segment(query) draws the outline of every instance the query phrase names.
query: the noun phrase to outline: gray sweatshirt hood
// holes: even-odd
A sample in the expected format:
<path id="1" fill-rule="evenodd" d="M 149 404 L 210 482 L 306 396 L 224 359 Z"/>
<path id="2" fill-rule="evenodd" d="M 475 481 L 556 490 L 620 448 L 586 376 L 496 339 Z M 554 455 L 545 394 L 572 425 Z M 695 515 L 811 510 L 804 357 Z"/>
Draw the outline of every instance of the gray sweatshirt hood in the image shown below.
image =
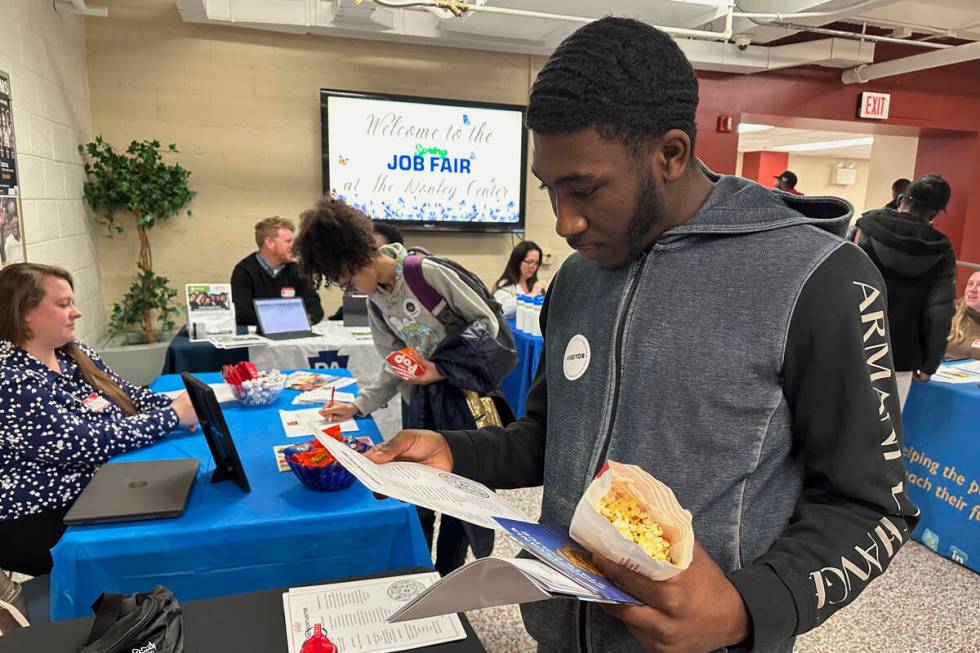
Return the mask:
<path id="1" fill-rule="evenodd" d="M 773 189 L 766 188 L 755 182 L 737 176 L 720 176 L 705 168 L 705 173 L 714 183 L 714 188 L 698 212 L 684 224 L 667 231 L 657 241 L 662 244 L 691 235 L 759 232 L 802 224 L 810 224 L 843 238 L 853 213 L 853 207 L 846 201 L 836 197 L 795 196 Z"/>

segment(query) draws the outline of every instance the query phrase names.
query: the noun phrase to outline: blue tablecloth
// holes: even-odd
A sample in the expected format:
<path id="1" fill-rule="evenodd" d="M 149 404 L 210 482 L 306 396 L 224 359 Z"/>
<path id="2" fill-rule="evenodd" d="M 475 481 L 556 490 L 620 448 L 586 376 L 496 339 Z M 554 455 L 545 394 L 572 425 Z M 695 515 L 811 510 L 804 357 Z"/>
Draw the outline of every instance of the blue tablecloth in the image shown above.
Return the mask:
<path id="1" fill-rule="evenodd" d="M 517 330 L 515 320 L 508 320 L 509 324 L 513 333 L 518 352 L 518 359 L 515 367 L 509 375 L 505 377 L 501 384 L 501 389 L 504 393 L 516 417 L 522 417 L 525 412 L 525 401 L 532 380 L 536 372 L 543 345 L 543 338 Z"/>
<path id="2" fill-rule="evenodd" d="M 207 341 L 197 342 L 190 342 L 186 325 L 174 336 L 167 349 L 162 374 L 178 374 L 184 371 L 195 373 L 200 372 L 212 372 L 220 370 L 225 364 L 232 364 L 248 360 L 248 348 L 241 348 L 224 350 L 217 348 Z M 238 334 L 247 333 L 246 327 L 238 326 Z"/>
<path id="3" fill-rule="evenodd" d="M 393 499 L 378 500 L 359 482 L 346 490 L 330 493 L 314 492 L 303 487 L 291 472 L 278 472 L 272 446 L 306 440 L 285 437 L 278 414 L 279 408 L 309 408 L 289 404 L 297 393 L 286 389 L 275 404 L 255 409 L 226 403 L 222 408 L 253 491 L 244 495 L 233 482 L 209 483 L 214 466 L 202 434 L 179 430 L 152 446 L 117 457 L 116 461 L 150 460 L 195 457 L 202 461 L 185 513 L 177 519 L 70 527 L 52 552 L 54 563 L 51 584 L 52 620 L 91 615 L 90 606 L 102 591 L 124 592 L 149 591 L 158 583 L 168 587 L 183 601 L 406 568 L 432 566 L 415 507 Z M 164 391 L 183 387 L 178 376 L 163 376 L 153 383 L 153 389 Z M 371 419 L 358 419 L 359 435 L 381 440 Z M 208 383 L 220 382 L 218 373 L 197 375 Z M 330 370 L 335 375 L 350 375 L 346 370 Z"/>
<path id="4" fill-rule="evenodd" d="M 922 512 L 921 521 L 912 536 L 938 553 L 954 560 L 975 571 L 980 572 L 980 388 L 975 384 L 949 384 L 934 382 L 913 382 L 903 415 L 906 465 L 907 471 L 906 487 L 909 496 Z"/>

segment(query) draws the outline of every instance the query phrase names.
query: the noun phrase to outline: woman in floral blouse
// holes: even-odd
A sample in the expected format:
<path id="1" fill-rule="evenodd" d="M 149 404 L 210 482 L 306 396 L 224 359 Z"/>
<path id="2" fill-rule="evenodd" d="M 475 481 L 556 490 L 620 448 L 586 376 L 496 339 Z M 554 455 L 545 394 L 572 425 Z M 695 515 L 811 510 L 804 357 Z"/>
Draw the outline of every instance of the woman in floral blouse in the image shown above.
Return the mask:
<path id="1" fill-rule="evenodd" d="M 157 442 L 179 424 L 191 426 L 198 421 L 186 393 L 175 400 L 129 383 L 110 370 L 91 349 L 75 341 L 75 322 L 82 316 L 75 305 L 72 277 L 59 267 L 18 262 L 0 269 L 0 567 L 33 575 L 49 572 L 52 564 L 49 552 L 64 531 L 62 517 L 103 462 L 118 454 Z"/>

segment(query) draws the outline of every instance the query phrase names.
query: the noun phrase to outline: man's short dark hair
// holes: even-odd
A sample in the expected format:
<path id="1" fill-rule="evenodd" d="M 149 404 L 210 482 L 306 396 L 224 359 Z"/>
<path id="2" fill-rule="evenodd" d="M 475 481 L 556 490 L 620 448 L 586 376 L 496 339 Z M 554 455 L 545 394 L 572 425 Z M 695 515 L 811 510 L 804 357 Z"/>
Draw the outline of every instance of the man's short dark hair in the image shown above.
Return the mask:
<path id="1" fill-rule="evenodd" d="M 893 195 L 897 196 L 903 194 L 912 182 L 906 178 L 899 178 L 893 182 L 892 187 L 891 187 Z"/>
<path id="2" fill-rule="evenodd" d="M 384 237 L 389 244 L 394 243 L 404 243 L 404 237 L 401 231 L 396 227 L 387 223 L 373 222 L 373 228 L 374 232 Z"/>
<path id="3" fill-rule="evenodd" d="M 313 208 L 302 213 L 300 217 L 300 229 L 294 240 L 293 251 L 299 261 L 301 273 L 312 279 L 315 288 L 319 288 L 322 283 L 335 283 L 342 275 L 353 274 L 369 264 L 377 251 L 373 237 L 372 222 L 368 216 L 341 200 L 325 195 Z"/>
<path id="4" fill-rule="evenodd" d="M 672 129 L 680 129 L 690 137 L 693 149 L 696 133 L 696 110 L 698 103 L 698 83 L 691 65 L 671 36 L 651 26 L 632 19 L 607 17 L 583 26 L 564 40 L 546 62 L 531 89 L 527 114 L 527 128 L 539 134 L 569 133 L 593 126 L 605 140 L 619 140 L 634 152 L 654 141 Z"/>

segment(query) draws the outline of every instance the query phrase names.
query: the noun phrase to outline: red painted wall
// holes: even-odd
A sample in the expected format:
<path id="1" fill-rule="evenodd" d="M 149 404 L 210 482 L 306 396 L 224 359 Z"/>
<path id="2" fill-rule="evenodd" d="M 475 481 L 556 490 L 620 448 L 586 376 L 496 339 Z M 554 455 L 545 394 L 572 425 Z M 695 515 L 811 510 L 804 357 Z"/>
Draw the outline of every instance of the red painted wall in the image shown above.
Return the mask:
<path id="1" fill-rule="evenodd" d="M 787 169 L 789 154 L 784 152 L 757 151 L 743 153 L 742 172 L 742 177 L 753 180 L 767 187 L 775 187 L 775 178 Z"/>
<path id="2" fill-rule="evenodd" d="M 716 133 L 716 117 L 722 114 L 740 116 L 745 113 L 866 123 L 868 131 L 896 126 L 915 127 L 920 135 L 915 174 L 930 172 L 940 174 L 949 180 L 953 189 L 953 199 L 946 214 L 935 223 L 950 237 L 960 260 L 980 262 L 980 86 L 980 62 L 971 62 L 878 80 L 865 85 L 844 85 L 840 80 L 840 70 L 807 67 L 749 75 L 699 72 L 700 94 L 698 121 L 697 153 L 708 166 L 719 172 L 732 174 L 736 168 L 738 133 Z M 856 119 L 858 97 L 863 90 L 891 93 L 890 117 L 886 122 Z M 916 53 L 902 46 L 889 47 L 878 45 L 876 59 L 880 61 Z M 968 274 L 966 268 L 960 268 L 960 294 Z"/>
<path id="3" fill-rule="evenodd" d="M 976 161 L 978 152 L 977 133 L 930 133 L 920 134 L 915 169 L 916 177 L 926 174 L 935 173 L 941 174 L 950 184 L 953 191 L 947 210 L 938 216 L 934 225 L 949 236 L 962 260 L 980 261 L 980 257 L 969 259 L 963 249 L 980 255 L 980 233 L 975 234 L 975 241 L 964 249 L 967 233 L 967 215 L 977 216 L 980 205 L 980 196 L 972 191 L 977 179 Z M 978 223 L 975 217 L 973 224 Z"/>

